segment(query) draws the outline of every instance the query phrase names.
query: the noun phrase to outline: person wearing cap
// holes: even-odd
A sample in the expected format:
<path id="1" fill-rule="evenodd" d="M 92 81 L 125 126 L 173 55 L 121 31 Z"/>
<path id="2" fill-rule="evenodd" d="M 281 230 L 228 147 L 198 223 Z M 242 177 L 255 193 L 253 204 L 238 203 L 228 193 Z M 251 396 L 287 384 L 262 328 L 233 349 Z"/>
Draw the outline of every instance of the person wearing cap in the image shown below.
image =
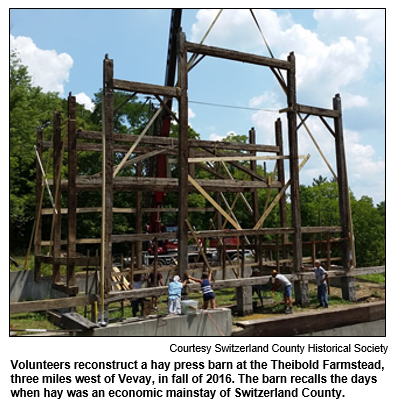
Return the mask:
<path id="1" fill-rule="evenodd" d="M 278 273 L 275 269 L 272 272 L 273 281 L 273 285 L 272 292 L 276 291 L 281 285 L 284 289 L 284 295 L 285 313 L 288 314 L 292 314 L 293 311 L 292 306 L 292 285 L 290 281 L 283 275 Z"/>
<path id="2" fill-rule="evenodd" d="M 185 287 L 188 281 L 188 278 L 182 283 L 179 275 L 174 275 L 173 280 L 169 282 L 168 289 L 168 314 L 172 314 L 181 315 L 181 295 L 183 287 Z"/>
<path id="3" fill-rule="evenodd" d="M 308 271 L 312 271 L 315 273 L 317 288 L 317 294 L 319 302 L 318 308 L 323 307 L 328 309 L 328 305 L 327 284 L 328 274 L 322 266 L 320 261 L 316 259 L 315 263 L 315 267 L 309 268 L 302 266 L 302 270 Z"/>

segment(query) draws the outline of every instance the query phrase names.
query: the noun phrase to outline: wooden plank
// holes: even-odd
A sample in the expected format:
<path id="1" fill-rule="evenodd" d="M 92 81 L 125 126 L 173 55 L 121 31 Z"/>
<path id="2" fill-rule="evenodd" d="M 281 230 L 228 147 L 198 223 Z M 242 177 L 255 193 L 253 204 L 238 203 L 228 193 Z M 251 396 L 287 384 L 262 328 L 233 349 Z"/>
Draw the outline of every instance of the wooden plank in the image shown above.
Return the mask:
<path id="1" fill-rule="evenodd" d="M 68 308 L 89 305 L 93 303 L 97 300 L 96 296 L 78 296 L 76 297 L 69 297 L 56 299 L 33 301 L 27 301 L 15 303 L 10 303 L 10 314 L 14 314 L 24 312 L 31 312 L 51 310 L 55 309 L 64 308 Z"/>
<path id="2" fill-rule="evenodd" d="M 133 298 L 141 298 L 145 297 L 166 295 L 168 290 L 168 286 L 164 286 L 160 287 L 154 287 L 135 290 L 116 292 L 109 292 L 105 298 L 105 304 L 108 304 L 122 300 L 129 300 Z M 228 288 L 233 288 L 245 286 L 264 285 L 268 284 L 270 282 L 271 274 L 258 277 L 240 278 L 225 280 L 215 280 L 212 284 L 212 288 L 216 290 Z M 301 272 L 297 274 L 285 274 L 286 277 L 292 282 L 299 280 L 315 280 L 314 272 Z M 346 273 L 343 271 L 329 271 L 329 277 L 334 278 L 345 277 Z M 187 286 L 188 293 L 193 292 L 198 292 L 200 289 L 200 285 L 193 283 L 189 283 Z"/>
<path id="3" fill-rule="evenodd" d="M 254 229 L 258 229 L 262 226 L 264 221 L 284 194 L 285 194 L 285 192 L 291 184 L 291 179 L 289 179 L 285 185 L 272 202 L 269 206 L 264 212 L 262 216 L 254 227 Z M 301 164 L 299 168 L 300 171 L 306 163 L 307 161 L 310 157 L 310 155 L 307 155 Z"/>
<path id="4" fill-rule="evenodd" d="M 37 283 L 40 279 L 41 275 L 41 264 L 37 257 L 41 255 L 41 248 L 42 226 L 42 217 L 41 212 L 44 190 L 43 180 L 40 165 L 38 159 L 36 159 L 36 176 L 35 195 L 36 211 L 34 225 L 33 244 L 34 242 L 34 279 Z M 36 130 L 36 149 L 40 159 L 42 158 L 43 152 L 43 130 Z M 25 269 L 27 269 L 28 259 L 29 249 L 26 258 L 25 265 Z"/>
<path id="5" fill-rule="evenodd" d="M 64 313 L 61 315 L 60 326 L 65 329 L 68 330 L 78 329 L 83 330 L 89 330 L 100 327 L 98 325 L 90 321 L 86 318 L 75 312 L 71 312 L 67 313 Z"/>
<path id="6" fill-rule="evenodd" d="M 101 184 L 102 198 L 101 251 L 100 258 L 101 256 L 101 293 L 111 290 L 110 280 L 112 265 L 112 238 L 113 216 L 112 212 L 113 204 L 113 168 L 114 164 L 113 141 L 113 114 L 114 106 L 113 79 L 113 61 L 106 56 L 103 62 L 103 111 L 102 115 L 103 153 L 102 176 Z M 105 309 L 101 309 L 102 313 Z"/>
<path id="7" fill-rule="evenodd" d="M 153 192 L 153 190 L 162 191 L 168 191 L 179 192 L 181 187 L 178 179 L 174 178 L 135 177 L 127 177 L 116 177 L 114 180 L 114 189 L 121 192 L 128 192 L 138 190 Z M 242 192 L 266 188 L 282 188 L 282 182 L 274 181 L 267 183 L 263 181 L 236 180 L 234 182 L 226 178 L 227 179 L 198 179 L 196 182 L 209 192 Z M 80 191 L 91 191 L 100 190 L 102 183 L 102 178 L 93 178 L 80 175 L 77 179 L 77 189 Z M 64 191 L 67 187 L 67 181 L 63 179 L 61 186 Z M 195 185 L 187 187 L 189 191 L 195 191 Z M 50 184 L 53 181 L 49 180 Z"/>
<path id="8" fill-rule="evenodd" d="M 178 148 L 179 166 L 179 173 L 178 184 L 179 188 L 178 203 L 179 210 L 177 223 L 178 225 L 178 266 L 182 279 L 187 269 L 188 263 L 188 228 L 187 224 L 188 216 L 188 201 L 189 171 L 188 167 L 189 145 L 188 112 L 188 71 L 186 41 L 185 34 L 180 30 L 177 37 L 178 61 L 178 83 L 181 93 L 179 101 L 179 144 Z"/>
<path id="9" fill-rule="evenodd" d="M 291 210 L 291 216 L 292 226 L 295 230 L 293 237 L 293 265 L 295 271 L 299 271 L 301 266 L 302 253 L 301 234 L 301 219 L 300 196 L 299 173 L 300 169 L 299 165 L 298 150 L 297 117 L 296 112 L 287 111 L 288 129 L 289 153 L 290 159 L 289 163 L 290 173 L 290 179 L 291 183 L 290 188 Z M 288 107 L 296 108 L 297 103 L 296 92 L 296 69 L 295 56 L 292 51 L 287 59 L 290 64 L 290 67 L 287 73 L 287 101 Z"/>
<path id="10" fill-rule="evenodd" d="M 134 151 L 137 145 L 140 143 L 141 139 L 145 134 L 157 118 L 164 108 L 160 107 L 155 113 L 151 119 L 147 124 L 142 132 L 136 141 L 127 152 L 125 156 L 121 162 L 114 168 L 113 177 L 116 177 L 120 170 L 126 166 L 126 163 L 129 158 Z"/>
<path id="11" fill-rule="evenodd" d="M 188 174 L 188 179 L 191 184 L 217 209 L 233 226 L 233 227 L 237 229 L 241 229 L 241 226 L 228 215 L 218 204 L 193 178 L 189 175 Z"/>
<path id="12" fill-rule="evenodd" d="M 77 214 L 76 211 L 77 205 L 77 183 L 76 185 L 77 169 L 76 130 L 76 97 L 71 95 L 71 92 L 68 97 L 68 239 L 67 250 L 68 258 L 75 258 L 76 253 Z M 75 264 L 71 259 L 67 266 L 67 286 L 76 286 L 75 271 Z"/>
<path id="13" fill-rule="evenodd" d="M 117 213 L 126 214 L 137 214 L 137 208 L 125 208 L 113 207 L 112 211 L 115 215 Z M 88 207 L 86 208 L 77 208 L 76 211 L 78 213 L 102 213 L 102 207 Z M 210 208 L 190 207 L 188 212 L 210 212 L 214 211 L 214 208 Z M 52 215 L 54 211 L 52 208 L 43 208 L 42 211 L 42 215 Z M 166 212 L 172 212 L 177 213 L 179 208 L 161 208 L 161 213 Z M 159 211 L 159 208 L 142 208 L 142 212 L 146 213 Z M 58 212 L 63 215 L 68 214 L 68 208 L 61 208 Z"/>
<path id="14" fill-rule="evenodd" d="M 113 89 L 117 90 L 121 90 L 131 92 L 136 92 L 141 94 L 145 94 L 158 95 L 172 97 L 176 98 L 180 97 L 180 92 L 178 88 L 169 86 L 164 86 L 151 84 L 132 81 L 117 79 L 113 79 Z"/>
<path id="15" fill-rule="evenodd" d="M 190 139 L 188 143 L 189 148 L 205 149 L 221 151 L 225 150 L 236 151 L 245 151 L 268 152 L 275 153 L 279 152 L 278 146 L 274 145 L 256 144 L 232 142 L 228 142 Z M 178 148 L 178 138 L 170 137 L 164 137 L 144 135 L 141 139 L 141 144 L 164 145 L 173 148 Z M 101 141 L 101 132 L 81 130 L 77 131 L 77 138 L 89 140 Z M 132 135 L 128 134 L 114 133 L 114 141 L 117 142 L 132 143 L 136 142 L 140 135 Z"/>
<path id="16" fill-rule="evenodd" d="M 61 215 L 59 212 L 61 208 L 61 178 L 63 147 L 61 133 L 61 116 L 60 112 L 55 111 L 53 118 L 53 169 L 54 183 L 53 187 L 54 199 L 54 206 L 52 218 L 52 238 L 53 242 L 52 249 L 52 256 L 59 257 L 61 253 Z M 60 265 L 53 265 L 53 282 L 56 283 L 61 279 Z"/>
<path id="17" fill-rule="evenodd" d="M 196 158 L 189 158 L 188 161 L 189 163 L 212 162 L 236 161 L 247 161 L 268 160 L 289 159 L 289 156 L 267 156 L 245 155 L 243 156 L 224 156 Z M 305 156 L 299 156 L 299 159 L 303 159 Z"/>
<path id="18" fill-rule="evenodd" d="M 289 69 L 290 65 L 287 61 L 270 58 L 258 55 L 252 54 L 210 46 L 186 42 L 188 52 L 225 59 L 248 63 L 257 65 L 270 67 L 282 69 Z"/>
<path id="19" fill-rule="evenodd" d="M 343 240 L 342 247 L 342 254 L 343 264 L 345 268 L 350 268 L 350 255 L 351 245 L 350 238 L 354 243 L 354 237 L 350 230 L 351 228 L 351 218 L 350 203 L 348 179 L 347 173 L 345 149 L 343 132 L 341 104 L 341 100 L 338 93 L 333 100 L 333 106 L 340 114 L 340 116 L 334 119 L 335 138 L 336 158 L 337 178 L 339 198 L 340 220 L 342 228 L 342 232 L 341 236 Z M 353 246 L 352 254 L 354 254 L 354 244 Z"/>
<path id="20" fill-rule="evenodd" d="M 261 228 L 257 229 L 229 229 L 229 231 L 217 230 L 211 230 L 197 231 L 196 234 L 199 237 L 230 237 L 235 235 L 240 236 L 255 236 L 260 235 L 291 234 L 294 232 L 293 228 Z M 177 238 L 177 232 L 170 232 L 166 233 L 142 234 L 134 234 L 112 235 L 112 243 L 120 243 L 140 241 L 151 240 L 156 236 L 160 240 L 164 240 L 172 238 Z M 321 233 L 329 230 L 333 232 L 341 233 L 341 227 L 302 227 L 302 233 Z M 101 238 L 87 238 L 85 239 L 78 239 L 77 244 L 101 244 Z M 74 259 L 77 265 L 90 265 L 85 263 L 83 257 L 78 257 Z M 54 259 L 50 257 L 41 257 L 42 262 L 49 262 Z M 65 258 L 58 258 L 61 265 L 66 265 L 66 261 Z M 49 241 L 42 241 L 43 246 L 49 245 Z M 92 263 L 94 258 L 92 256 L 89 262 Z M 61 244 L 65 244 L 65 242 L 61 240 Z M 192 238 L 189 233 L 189 238 Z"/>
<path id="21" fill-rule="evenodd" d="M 315 107 L 299 104 L 297 104 L 298 113 L 299 112 L 305 114 L 320 116 L 326 117 L 335 118 L 339 116 L 339 111 L 335 110 L 319 108 L 320 107 Z"/>

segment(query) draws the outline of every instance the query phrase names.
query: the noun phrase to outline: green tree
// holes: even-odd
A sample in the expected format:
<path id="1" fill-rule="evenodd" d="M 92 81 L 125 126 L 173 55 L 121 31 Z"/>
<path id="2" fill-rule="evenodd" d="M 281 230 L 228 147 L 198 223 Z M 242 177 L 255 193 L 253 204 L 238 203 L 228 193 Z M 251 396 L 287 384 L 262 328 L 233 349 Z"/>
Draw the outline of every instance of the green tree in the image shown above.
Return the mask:
<path id="1" fill-rule="evenodd" d="M 385 201 L 375 207 L 372 198 L 364 196 L 357 200 L 352 199 L 352 215 L 355 237 L 356 259 L 358 267 L 378 265 L 385 265 L 385 249 L 386 251 L 385 236 L 386 227 L 385 224 Z"/>
<path id="2" fill-rule="evenodd" d="M 43 93 L 40 87 L 33 87 L 27 67 L 23 66 L 15 52 L 10 52 L 10 80 L 9 84 L 10 92 L 9 107 L 10 119 L 9 123 L 10 145 L 10 152 L 9 156 L 10 164 L 10 174 L 9 178 L 10 188 L 10 241 L 10 248 L 27 244 L 26 236 L 30 229 L 34 215 L 35 207 L 34 189 L 35 181 L 35 156 L 34 145 L 36 141 L 36 128 L 42 128 L 51 122 L 54 110 L 60 107 L 61 100 L 56 93 Z M 51 133 L 49 129 L 44 131 L 46 137 Z"/>

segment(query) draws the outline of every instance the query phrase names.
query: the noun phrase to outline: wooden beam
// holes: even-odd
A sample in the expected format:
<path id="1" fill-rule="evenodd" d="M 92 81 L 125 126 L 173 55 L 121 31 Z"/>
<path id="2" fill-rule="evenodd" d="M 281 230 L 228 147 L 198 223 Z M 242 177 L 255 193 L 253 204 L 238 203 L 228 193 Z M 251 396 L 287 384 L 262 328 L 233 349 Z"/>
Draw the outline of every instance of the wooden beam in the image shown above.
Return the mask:
<path id="1" fill-rule="evenodd" d="M 114 177 L 114 189 L 121 192 L 126 192 L 138 190 L 153 192 L 154 190 L 159 191 L 180 191 L 181 187 L 177 178 L 133 177 Z M 261 181 L 238 180 L 233 182 L 228 179 L 202 179 L 197 181 L 201 186 L 210 192 L 242 192 L 266 188 L 282 188 L 282 182 L 274 181 L 269 184 L 265 182 Z M 102 183 L 102 177 L 95 178 L 83 176 L 78 176 L 76 182 L 78 191 L 91 191 L 100 190 Z M 66 189 L 68 181 L 63 180 L 61 184 L 62 190 Z M 194 190 L 193 186 L 187 188 L 190 192 Z M 49 184 L 53 181 L 49 179 Z"/>
<path id="2" fill-rule="evenodd" d="M 167 86 L 156 85 L 145 83 L 123 80 L 117 79 L 113 79 L 113 89 L 117 90 L 121 90 L 131 92 L 136 92 L 142 94 L 158 95 L 177 98 L 180 96 L 179 88 Z"/>
<path id="3" fill-rule="evenodd" d="M 68 239 L 67 254 L 69 258 L 74 258 L 76 254 L 77 215 L 76 211 L 77 205 L 77 186 L 76 182 L 77 174 L 76 125 L 76 97 L 69 94 L 68 101 Z M 76 286 L 75 273 L 75 265 L 72 260 L 67 266 L 67 286 Z"/>
<path id="4" fill-rule="evenodd" d="M 241 229 L 240 225 L 229 216 L 218 204 L 201 186 L 189 175 L 188 174 L 188 179 L 191 184 L 192 185 L 221 213 L 233 226 L 233 227 L 237 229 Z"/>
<path id="5" fill-rule="evenodd" d="M 188 216 L 188 198 L 189 174 L 188 166 L 189 146 L 188 111 L 188 69 L 186 39 L 185 35 L 180 29 L 177 36 L 178 79 L 178 84 L 180 92 L 179 105 L 179 143 L 178 147 L 179 167 L 179 173 L 178 184 L 179 188 L 178 203 L 179 212 L 177 217 L 178 231 L 178 269 L 181 275 L 185 274 L 188 266 L 188 228 L 187 224 Z"/>
<path id="6" fill-rule="evenodd" d="M 33 312 L 50 310 L 62 308 L 68 308 L 89 305 L 93 303 L 97 300 L 97 296 L 78 296 L 76 297 L 70 297 L 55 299 L 44 300 L 34 301 L 27 301 L 15 303 L 10 303 L 10 314 L 13 314 L 25 312 Z"/>
<path id="7" fill-rule="evenodd" d="M 289 179 L 285 185 L 278 194 L 269 206 L 264 212 L 262 216 L 254 227 L 254 229 L 258 229 L 262 226 L 264 221 L 284 194 L 288 188 L 291 184 L 291 179 Z M 299 167 L 298 173 L 303 167 L 307 161 L 310 157 L 310 155 L 307 155 Z"/>
<path id="8" fill-rule="evenodd" d="M 111 289 L 112 253 L 112 238 L 113 216 L 112 212 L 113 202 L 113 168 L 114 164 L 113 141 L 113 105 L 114 101 L 113 82 L 113 60 L 106 57 L 103 63 L 103 98 L 102 111 L 103 156 L 101 185 L 102 195 L 102 213 L 101 236 L 101 293 L 103 294 Z M 104 314 L 104 308 L 100 309 Z"/>
<path id="9" fill-rule="evenodd" d="M 242 155 L 240 156 L 223 156 L 196 158 L 189 158 L 188 161 L 189 163 L 212 162 L 238 161 L 245 161 L 268 160 L 289 159 L 289 156 L 260 156 Z M 303 159 L 303 156 L 299 156 L 298 159 Z"/>
<path id="10" fill-rule="evenodd" d="M 287 61 L 283 60 L 274 59 L 258 55 L 220 48 L 219 47 L 209 46 L 186 42 L 188 52 L 225 59 L 243 62 L 246 63 L 282 69 L 286 70 L 290 68 L 290 64 Z"/>
<path id="11" fill-rule="evenodd" d="M 336 110 L 326 109 L 315 107 L 299 104 L 297 104 L 298 113 L 299 112 L 305 114 L 320 116 L 326 117 L 335 118 L 339 116 L 339 112 Z"/>

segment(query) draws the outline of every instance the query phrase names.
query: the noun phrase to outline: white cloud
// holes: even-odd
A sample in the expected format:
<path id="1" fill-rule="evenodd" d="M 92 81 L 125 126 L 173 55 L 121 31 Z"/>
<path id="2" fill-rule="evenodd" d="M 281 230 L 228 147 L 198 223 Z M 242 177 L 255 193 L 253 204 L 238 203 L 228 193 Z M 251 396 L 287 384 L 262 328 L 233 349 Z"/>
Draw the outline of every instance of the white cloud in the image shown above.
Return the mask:
<path id="1" fill-rule="evenodd" d="M 221 141 L 227 137 L 230 136 L 236 136 L 237 134 L 237 133 L 233 131 L 229 131 L 224 135 L 218 135 L 215 133 L 210 134 L 208 139 L 214 141 Z"/>
<path id="2" fill-rule="evenodd" d="M 345 130 L 346 153 L 350 186 L 357 198 L 368 193 L 377 203 L 385 198 L 385 162 L 377 157 L 374 147 L 366 143 L 361 131 L 373 129 L 378 130 L 377 117 L 368 115 L 380 110 L 384 105 L 385 29 L 385 15 L 383 9 L 352 9 L 316 10 L 313 16 L 317 24 L 316 30 L 311 30 L 295 22 L 289 14 L 279 15 L 269 9 L 255 10 L 256 16 L 275 57 L 285 59 L 290 52 L 294 51 L 296 59 L 298 103 L 332 109 L 332 99 L 336 93 L 340 93 L 345 111 L 344 118 L 351 126 L 351 130 Z M 205 43 L 227 48 L 265 55 L 269 55 L 261 37 L 248 10 L 227 10 L 222 12 Z M 287 146 L 285 116 L 271 112 L 259 111 L 250 116 L 257 132 L 257 142 L 268 144 L 274 144 L 274 121 L 279 116 L 283 119 L 284 141 Z M 312 157 L 304 169 L 302 174 L 307 180 L 319 175 L 329 176 L 330 172 L 308 136 L 301 127 L 300 142 L 300 154 L 311 153 Z M 335 154 L 334 139 L 318 118 L 310 118 L 307 122 L 317 142 L 335 170 Z M 277 81 L 274 89 L 262 85 L 258 94 L 248 99 L 250 107 L 277 109 L 287 107 L 284 98 L 273 93 L 278 87 Z M 196 16 L 197 20 L 191 31 L 192 41 L 199 42 L 216 15 L 217 10 L 200 10 Z M 215 134 L 210 138 L 217 139 Z M 377 75 L 377 80 L 371 76 Z"/>
<path id="3" fill-rule="evenodd" d="M 17 52 L 18 56 L 21 60 L 22 64 L 28 67 L 28 71 L 32 79 L 33 86 L 40 86 L 44 92 L 57 92 L 62 95 L 64 92 L 64 85 L 69 81 L 69 73 L 73 66 L 73 59 L 68 53 L 58 53 L 54 50 L 41 50 L 35 45 L 31 38 L 21 36 L 15 37 L 10 34 L 10 49 Z"/>
<path id="4" fill-rule="evenodd" d="M 194 111 L 190 108 L 188 108 L 188 118 L 191 119 L 195 117 L 196 117 L 196 115 Z"/>
<path id="5" fill-rule="evenodd" d="M 78 93 L 76 96 L 76 101 L 80 104 L 82 104 L 85 108 L 86 109 L 92 112 L 94 109 L 95 105 L 91 99 L 92 98 L 88 97 L 85 93 Z"/>

